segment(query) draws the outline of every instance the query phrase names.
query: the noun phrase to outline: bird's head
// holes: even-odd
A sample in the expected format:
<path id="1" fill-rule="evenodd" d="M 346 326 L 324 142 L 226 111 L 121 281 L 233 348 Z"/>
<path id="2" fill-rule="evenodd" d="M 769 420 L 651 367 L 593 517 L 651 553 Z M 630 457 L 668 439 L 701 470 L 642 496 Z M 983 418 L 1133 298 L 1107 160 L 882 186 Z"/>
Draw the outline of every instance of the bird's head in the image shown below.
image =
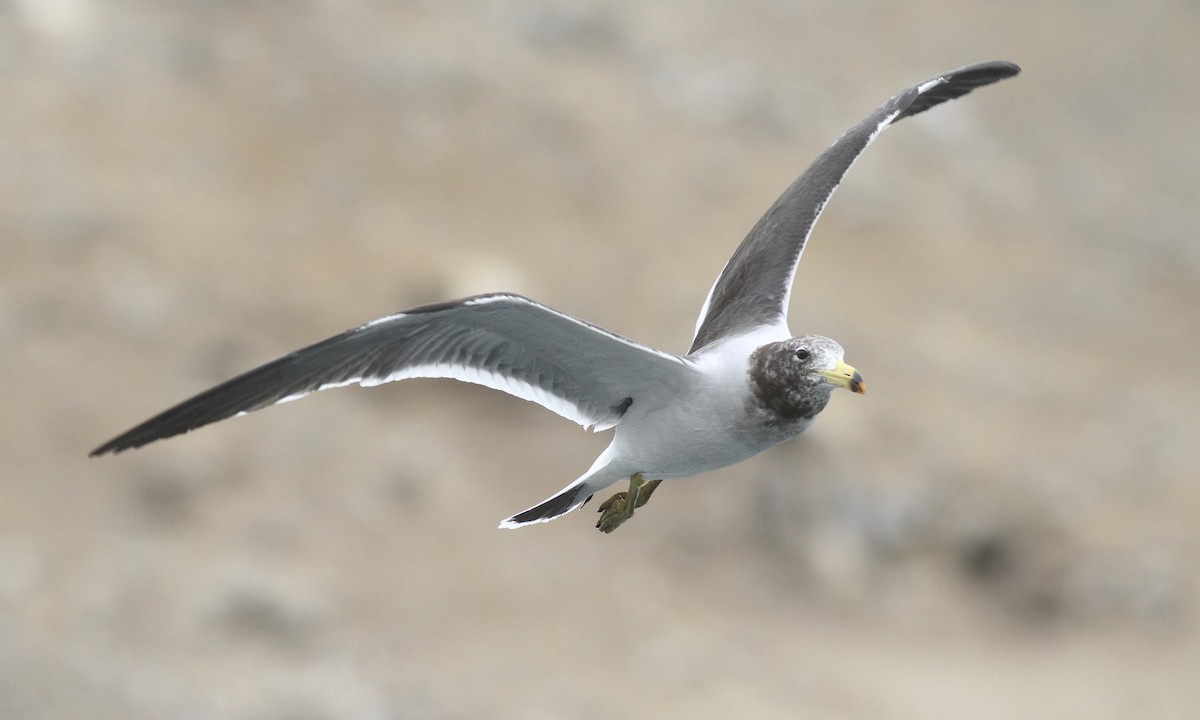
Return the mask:
<path id="1" fill-rule="evenodd" d="M 824 406 L 834 388 L 841 387 L 860 394 L 865 393 L 865 385 L 860 372 L 843 361 L 844 350 L 836 341 L 822 336 L 806 335 L 768 344 L 759 348 L 751 357 L 751 380 L 756 395 L 760 402 L 784 419 L 797 419 L 815 416 Z"/>
<path id="2" fill-rule="evenodd" d="M 861 375 L 856 369 L 844 362 L 844 349 L 835 341 L 824 336 L 808 335 L 792 338 L 781 343 L 782 355 L 789 358 L 789 362 L 794 368 L 797 375 L 797 383 L 808 386 L 819 386 L 823 384 L 848 389 L 856 393 L 865 394 L 865 384 Z"/>

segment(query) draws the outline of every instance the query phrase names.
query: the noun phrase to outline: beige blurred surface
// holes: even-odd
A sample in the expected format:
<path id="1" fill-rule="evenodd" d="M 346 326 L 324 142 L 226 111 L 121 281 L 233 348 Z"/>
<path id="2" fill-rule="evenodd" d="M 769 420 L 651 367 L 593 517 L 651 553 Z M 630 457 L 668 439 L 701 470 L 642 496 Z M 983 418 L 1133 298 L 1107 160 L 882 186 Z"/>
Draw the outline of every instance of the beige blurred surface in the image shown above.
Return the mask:
<path id="1" fill-rule="evenodd" d="M 0 718 L 189 718 L 1194 718 L 1200 715 L 1200 149 L 1200 6 L 1190 2 L 561 2 L 126 2 L 21 0 L 0 5 Z M 840 393 L 806 436 L 736 468 L 664 486 L 635 520 L 607 538 L 593 530 L 591 507 L 545 526 L 505 533 L 494 525 L 576 478 L 606 442 L 535 406 L 483 389 L 429 380 L 327 393 L 118 456 L 87 460 L 86 451 L 151 414 L 234 373 L 361 322 L 414 304 L 488 290 L 513 290 L 663 349 L 684 351 L 702 298 L 733 247 L 777 194 L 839 133 L 897 90 L 938 72 L 988 58 L 1019 62 L 1023 75 L 895 126 L 861 158 L 826 212 L 801 265 L 790 316 L 793 330 L 835 336 L 871 387 L 865 398 Z"/>

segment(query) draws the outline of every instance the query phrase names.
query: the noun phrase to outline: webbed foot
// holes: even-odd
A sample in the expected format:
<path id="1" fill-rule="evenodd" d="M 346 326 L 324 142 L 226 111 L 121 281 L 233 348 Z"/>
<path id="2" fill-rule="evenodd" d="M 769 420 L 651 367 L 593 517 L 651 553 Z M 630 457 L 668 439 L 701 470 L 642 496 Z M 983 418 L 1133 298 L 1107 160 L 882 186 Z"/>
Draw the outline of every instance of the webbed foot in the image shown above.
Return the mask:
<path id="1" fill-rule="evenodd" d="M 633 510 L 628 501 L 628 494 L 625 490 L 615 494 L 603 502 L 597 509 L 602 514 L 595 526 L 604 533 L 610 533 L 630 518 L 633 514 Z"/>
<path id="2" fill-rule="evenodd" d="M 602 514 L 595 527 L 606 533 L 610 533 L 633 516 L 635 509 L 643 506 L 650 498 L 657 486 L 661 483 L 661 479 L 646 481 L 641 473 L 636 473 L 630 477 L 629 490 L 616 493 L 601 504 L 597 510 Z"/>

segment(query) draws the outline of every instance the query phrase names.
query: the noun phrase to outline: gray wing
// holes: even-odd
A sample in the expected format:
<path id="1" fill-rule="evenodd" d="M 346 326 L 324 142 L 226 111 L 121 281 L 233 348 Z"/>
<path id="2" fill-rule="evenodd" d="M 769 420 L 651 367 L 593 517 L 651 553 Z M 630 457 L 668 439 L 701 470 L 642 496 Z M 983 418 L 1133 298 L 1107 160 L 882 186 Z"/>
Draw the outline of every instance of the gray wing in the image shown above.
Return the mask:
<path id="1" fill-rule="evenodd" d="M 719 339 L 761 326 L 785 323 L 788 302 L 795 271 L 809 234 L 826 203 L 854 161 L 876 136 L 892 123 L 968 93 L 976 88 L 1016 75 L 1020 69 L 1014 63 L 989 62 L 969 66 L 943 74 L 899 93 L 846 132 L 818 157 L 766 212 L 735 251 L 715 282 L 701 311 L 690 353 L 695 352 Z"/>
<path id="2" fill-rule="evenodd" d="M 91 456 L 137 447 L 240 414 L 322 390 L 356 383 L 367 386 L 413 377 L 444 377 L 488 386 L 534 402 L 585 426 L 612 427 L 632 404 L 682 387 L 693 370 L 690 362 L 621 337 L 520 296 L 494 293 L 418 308 L 376 320 L 280 358 L 212 388 L 169 409 L 95 449 Z"/>

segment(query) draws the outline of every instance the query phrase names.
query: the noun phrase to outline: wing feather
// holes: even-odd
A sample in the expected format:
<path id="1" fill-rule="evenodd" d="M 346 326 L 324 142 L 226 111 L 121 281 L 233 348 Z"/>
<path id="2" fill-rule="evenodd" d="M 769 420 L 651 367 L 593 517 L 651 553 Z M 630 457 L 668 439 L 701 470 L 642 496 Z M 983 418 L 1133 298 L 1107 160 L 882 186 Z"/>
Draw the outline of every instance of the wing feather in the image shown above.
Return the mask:
<path id="1" fill-rule="evenodd" d="M 448 378 L 483 385 L 539 404 L 582 425 L 603 428 L 614 426 L 631 403 L 663 396 L 684 386 L 692 372 L 691 362 L 634 342 L 515 294 L 490 294 L 418 308 L 376 320 L 289 354 L 214 387 L 163 412 L 93 450 L 92 456 L 134 448 L 234 416 L 326 389 L 353 384 L 369 386 L 415 377 Z"/>
<path id="2" fill-rule="evenodd" d="M 722 338 L 765 325 L 785 324 L 788 303 L 796 269 L 811 230 L 829 199 L 854 161 L 879 133 L 895 122 L 966 94 L 976 88 L 1013 76 L 1019 72 L 1019 66 L 1006 62 L 988 62 L 965 67 L 938 76 L 899 93 L 846 132 L 824 151 L 776 201 L 752 229 L 730 258 L 712 287 L 702 307 L 689 353 L 694 353 Z"/>

